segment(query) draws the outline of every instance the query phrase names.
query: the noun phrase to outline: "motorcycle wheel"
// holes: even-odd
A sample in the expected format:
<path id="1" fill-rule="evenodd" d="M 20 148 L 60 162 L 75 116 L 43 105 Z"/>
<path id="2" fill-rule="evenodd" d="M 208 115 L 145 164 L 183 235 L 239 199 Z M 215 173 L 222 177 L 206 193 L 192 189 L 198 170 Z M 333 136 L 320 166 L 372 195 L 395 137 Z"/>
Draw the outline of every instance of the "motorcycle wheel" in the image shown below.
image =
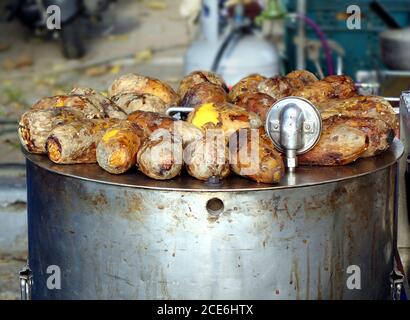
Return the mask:
<path id="1" fill-rule="evenodd" d="M 84 42 L 83 40 L 80 20 L 78 18 L 70 21 L 66 23 L 61 26 L 60 34 L 60 38 L 61 42 L 63 55 L 68 59 L 76 59 L 80 58 L 85 55 L 86 51 Z"/>

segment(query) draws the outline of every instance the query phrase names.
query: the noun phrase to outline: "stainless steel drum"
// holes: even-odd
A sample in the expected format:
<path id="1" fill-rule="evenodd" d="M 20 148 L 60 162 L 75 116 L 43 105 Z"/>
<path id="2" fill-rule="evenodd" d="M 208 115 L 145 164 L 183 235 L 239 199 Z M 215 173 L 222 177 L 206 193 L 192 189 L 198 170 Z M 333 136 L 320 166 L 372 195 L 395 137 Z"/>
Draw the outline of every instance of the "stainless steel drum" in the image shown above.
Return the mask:
<path id="1" fill-rule="evenodd" d="M 96 165 L 55 165 L 42 156 L 26 154 L 27 166 L 29 242 L 29 265 L 33 273 L 32 296 L 36 299 L 290 299 L 363 299 L 388 298 L 390 288 L 389 277 L 392 267 L 394 240 L 394 202 L 396 163 L 403 151 L 401 143 L 396 139 L 390 150 L 374 158 L 362 159 L 351 165 L 340 167 L 298 167 L 295 175 L 288 174 L 279 185 L 257 184 L 238 177 L 231 177 L 218 186 L 209 185 L 184 175 L 171 181 L 153 181 L 134 171 L 118 176 L 108 174 Z M 61 273 L 61 283 L 56 270 L 56 265 Z"/>

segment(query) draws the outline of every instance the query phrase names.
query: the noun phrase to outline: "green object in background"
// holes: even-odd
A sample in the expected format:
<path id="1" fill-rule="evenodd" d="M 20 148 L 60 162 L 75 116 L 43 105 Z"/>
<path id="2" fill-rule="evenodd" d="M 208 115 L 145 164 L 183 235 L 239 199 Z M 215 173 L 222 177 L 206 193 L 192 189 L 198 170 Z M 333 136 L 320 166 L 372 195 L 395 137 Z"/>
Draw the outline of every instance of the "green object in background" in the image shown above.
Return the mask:
<path id="1" fill-rule="evenodd" d="M 256 24 L 261 25 L 264 21 L 278 19 L 282 19 L 286 16 L 287 12 L 282 4 L 280 0 L 268 0 L 266 8 L 256 19 Z"/>

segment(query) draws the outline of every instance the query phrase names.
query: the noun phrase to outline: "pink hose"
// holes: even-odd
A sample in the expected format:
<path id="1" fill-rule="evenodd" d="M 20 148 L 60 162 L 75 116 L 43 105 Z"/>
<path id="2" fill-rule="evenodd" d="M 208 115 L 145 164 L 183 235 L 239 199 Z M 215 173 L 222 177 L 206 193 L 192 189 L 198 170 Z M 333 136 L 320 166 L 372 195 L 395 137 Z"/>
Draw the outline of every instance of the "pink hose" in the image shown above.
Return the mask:
<path id="1" fill-rule="evenodd" d="M 328 75 L 333 75 L 334 73 L 334 67 L 330 48 L 328 42 L 328 41 L 324 33 L 318 24 L 313 21 L 312 19 L 307 16 L 301 14 L 297 14 L 297 18 L 301 19 L 302 20 L 308 25 L 312 28 L 319 38 L 322 44 L 325 56 L 327 67 Z"/>

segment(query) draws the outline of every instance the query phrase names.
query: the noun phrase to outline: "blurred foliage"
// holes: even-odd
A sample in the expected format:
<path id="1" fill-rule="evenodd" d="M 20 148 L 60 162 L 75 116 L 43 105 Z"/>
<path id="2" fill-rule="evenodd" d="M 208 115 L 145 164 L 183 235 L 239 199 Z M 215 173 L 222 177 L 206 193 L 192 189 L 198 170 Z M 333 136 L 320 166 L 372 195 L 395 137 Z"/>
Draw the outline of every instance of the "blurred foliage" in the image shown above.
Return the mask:
<path id="1" fill-rule="evenodd" d="M 4 96 L 5 103 L 13 104 L 11 103 L 19 104 L 24 106 L 28 104 L 26 100 L 25 99 L 23 90 L 20 87 L 16 86 L 5 86 L 2 91 L 2 95 Z"/>
<path id="2" fill-rule="evenodd" d="M 167 9 L 167 4 L 163 1 L 150 1 L 147 5 L 148 8 L 154 10 L 163 10 Z"/>

